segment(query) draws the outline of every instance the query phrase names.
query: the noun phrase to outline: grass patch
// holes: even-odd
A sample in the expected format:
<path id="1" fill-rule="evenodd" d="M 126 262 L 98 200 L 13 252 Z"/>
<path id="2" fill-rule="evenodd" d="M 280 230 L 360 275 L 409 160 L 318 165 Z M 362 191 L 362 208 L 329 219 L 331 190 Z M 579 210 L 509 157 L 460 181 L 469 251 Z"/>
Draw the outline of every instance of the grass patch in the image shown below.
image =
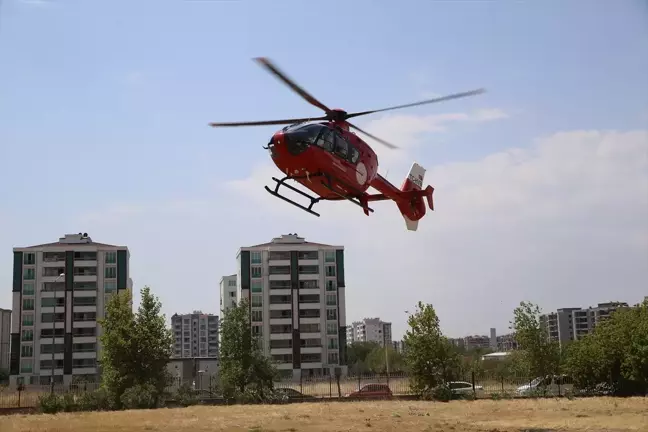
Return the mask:
<path id="1" fill-rule="evenodd" d="M 517 432 L 525 430 L 598 431 L 612 430 L 616 432 L 648 430 L 648 398 L 613 399 L 609 398 L 585 398 L 573 400 L 568 399 L 455 401 L 449 403 L 393 401 L 362 402 L 304 403 L 286 405 L 248 406 L 195 406 L 186 408 L 87 413 L 62 413 L 54 415 L 17 415 L 0 417 L 0 430 L 10 432 L 36 431 L 43 432 L 128 432 L 149 431 L 166 432 L 261 431 L 324 432 L 347 431 L 428 431 L 432 432 L 463 431 L 476 432 L 480 431 Z"/>

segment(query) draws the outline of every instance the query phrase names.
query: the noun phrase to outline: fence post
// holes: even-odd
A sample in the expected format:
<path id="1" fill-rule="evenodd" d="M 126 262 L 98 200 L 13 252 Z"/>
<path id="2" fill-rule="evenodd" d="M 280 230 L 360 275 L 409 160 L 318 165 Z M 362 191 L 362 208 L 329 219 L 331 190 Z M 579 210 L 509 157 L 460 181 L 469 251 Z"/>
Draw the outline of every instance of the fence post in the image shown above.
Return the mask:
<path id="1" fill-rule="evenodd" d="M 473 395 L 476 399 L 475 379 L 475 374 L 474 369 L 471 373 L 471 379 L 473 394 Z"/>
<path id="2" fill-rule="evenodd" d="M 502 376 L 501 379 L 501 390 L 503 394 L 504 392 L 504 376 Z"/>
<path id="3" fill-rule="evenodd" d="M 329 373 L 329 398 L 333 397 L 332 396 L 332 377 Z"/>
<path id="4" fill-rule="evenodd" d="M 358 373 L 358 391 L 360 391 L 361 387 L 361 375 L 362 374 Z"/>
<path id="5" fill-rule="evenodd" d="M 18 408 L 22 407 L 21 406 L 21 393 L 22 393 L 20 389 L 18 389 Z"/>

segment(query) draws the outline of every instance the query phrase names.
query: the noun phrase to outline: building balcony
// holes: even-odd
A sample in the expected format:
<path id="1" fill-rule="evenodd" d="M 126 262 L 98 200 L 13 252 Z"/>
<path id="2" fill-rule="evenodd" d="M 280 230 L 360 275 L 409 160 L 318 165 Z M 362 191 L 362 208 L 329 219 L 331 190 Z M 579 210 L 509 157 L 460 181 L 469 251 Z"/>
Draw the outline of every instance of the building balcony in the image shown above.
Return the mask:
<path id="1" fill-rule="evenodd" d="M 88 359 L 97 358 L 97 354 L 96 351 L 82 351 L 80 352 L 73 352 L 72 354 L 72 358 L 75 359 Z"/>
<path id="2" fill-rule="evenodd" d="M 292 318 L 270 318 L 270 325 L 288 325 L 292 324 L 293 321 Z"/>
<path id="3" fill-rule="evenodd" d="M 289 333 L 271 333 L 270 336 L 270 340 L 291 340 L 292 338 L 292 332 L 287 332 Z"/>
<path id="4" fill-rule="evenodd" d="M 293 352 L 293 348 L 291 347 L 287 348 L 270 348 L 270 351 L 271 355 L 281 355 L 292 354 Z"/>
<path id="5" fill-rule="evenodd" d="M 75 328 L 93 328 L 97 326 L 97 324 L 96 320 L 91 320 L 93 321 L 73 321 L 72 325 L 74 329 Z"/>
<path id="6" fill-rule="evenodd" d="M 268 259 L 268 265 L 271 266 L 290 266 L 290 259 Z"/>
<path id="7" fill-rule="evenodd" d="M 96 282 L 98 278 L 96 274 L 94 275 L 74 275 L 74 277 L 73 281 L 76 282 Z"/>
<path id="8" fill-rule="evenodd" d="M 317 259 L 299 259 L 298 261 L 298 265 L 302 266 L 307 265 L 318 266 L 319 268 L 319 260 Z"/>
<path id="9" fill-rule="evenodd" d="M 319 280 L 320 276 L 319 274 L 306 274 L 300 273 L 299 276 L 299 280 L 303 281 L 312 280 Z"/>
<path id="10" fill-rule="evenodd" d="M 301 362 L 301 369 L 320 369 L 323 367 L 323 363 L 321 362 Z"/>
<path id="11" fill-rule="evenodd" d="M 320 295 L 321 293 L 321 289 L 319 288 L 300 288 L 299 291 L 299 295 Z"/>
<path id="12" fill-rule="evenodd" d="M 314 303 L 304 303 L 300 302 L 299 305 L 299 309 L 302 310 L 311 310 L 315 309 L 318 310 L 321 308 L 321 304 L 320 302 Z"/>
<path id="13" fill-rule="evenodd" d="M 289 303 L 273 303 L 269 304 L 269 309 L 272 310 L 287 310 L 292 309 L 292 302 L 287 302 Z"/>
<path id="14" fill-rule="evenodd" d="M 88 375 L 97 374 L 97 368 L 95 367 L 83 367 L 81 368 L 73 368 L 72 370 L 72 374 L 75 375 Z"/>
<path id="15" fill-rule="evenodd" d="M 73 336 L 73 344 L 92 343 L 97 343 L 97 337 L 95 336 Z"/>
<path id="16" fill-rule="evenodd" d="M 305 324 L 319 324 L 321 321 L 321 317 L 300 317 L 299 321 L 300 325 Z"/>

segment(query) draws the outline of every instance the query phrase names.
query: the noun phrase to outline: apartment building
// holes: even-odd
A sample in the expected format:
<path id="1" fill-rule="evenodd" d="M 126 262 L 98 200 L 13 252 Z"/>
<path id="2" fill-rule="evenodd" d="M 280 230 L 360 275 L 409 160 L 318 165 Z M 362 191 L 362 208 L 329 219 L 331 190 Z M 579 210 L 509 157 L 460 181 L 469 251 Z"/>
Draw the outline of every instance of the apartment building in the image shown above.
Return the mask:
<path id="1" fill-rule="evenodd" d="M 240 248 L 237 254 L 237 299 L 249 298 L 252 331 L 261 337 L 265 353 L 278 363 L 278 368 L 282 376 L 297 379 L 301 377 L 331 375 L 337 370 L 345 376 L 346 338 L 344 247 L 311 242 L 295 234 L 287 234 L 273 239 L 267 243 Z"/>
<path id="2" fill-rule="evenodd" d="M 406 348 L 406 345 L 404 341 L 393 341 L 392 344 L 393 349 L 397 352 L 402 354 Z"/>
<path id="3" fill-rule="evenodd" d="M 105 307 L 110 296 L 121 290 L 132 290 L 132 281 L 129 275 L 130 252 L 127 247 L 94 242 L 86 233 L 67 234 L 56 242 L 31 246 L 13 248 L 13 304 L 10 363 L 10 378 L 13 385 L 19 380 L 27 384 L 49 384 L 53 374 L 55 383 L 70 384 L 75 376 L 93 382 L 98 378 L 97 359 L 100 348 L 99 339 L 101 332 L 97 320 L 104 317 Z"/>
<path id="4" fill-rule="evenodd" d="M 580 308 L 561 308 L 554 312 L 540 316 L 540 323 L 545 329 L 550 340 L 559 342 L 561 345 L 570 341 L 577 340 L 588 334 L 603 320 L 609 317 L 611 313 L 620 308 L 628 307 L 628 304 L 624 302 L 610 302 L 606 303 L 599 303 L 596 307 Z"/>
<path id="5" fill-rule="evenodd" d="M 202 311 L 194 311 L 190 314 L 174 314 L 171 318 L 171 325 L 175 338 L 173 358 L 217 358 L 219 346 L 219 317 L 216 315 L 203 313 Z"/>
<path id="6" fill-rule="evenodd" d="M 363 320 L 354 322 L 346 328 L 347 340 L 349 343 L 358 342 L 374 342 L 383 346 L 392 344 L 392 323 L 382 321 L 378 318 L 364 318 Z"/>
<path id="7" fill-rule="evenodd" d="M 10 345 L 11 323 L 11 310 L 0 308 L 0 371 L 9 370 L 10 360 Z"/>
<path id="8" fill-rule="evenodd" d="M 480 348 L 483 349 L 490 348 L 491 344 L 491 340 L 489 336 L 483 335 L 470 335 L 472 336 L 467 336 L 463 338 L 463 346 L 468 350 Z"/>
<path id="9" fill-rule="evenodd" d="M 231 308 L 236 306 L 238 301 L 237 298 L 237 275 L 233 274 L 235 275 L 223 276 L 220 281 L 220 309 L 221 317 L 225 317 L 225 312 Z"/>
<path id="10" fill-rule="evenodd" d="M 497 349 L 501 352 L 507 352 L 512 351 L 517 349 L 518 347 L 517 341 L 514 333 L 511 333 L 503 335 L 497 336 Z"/>

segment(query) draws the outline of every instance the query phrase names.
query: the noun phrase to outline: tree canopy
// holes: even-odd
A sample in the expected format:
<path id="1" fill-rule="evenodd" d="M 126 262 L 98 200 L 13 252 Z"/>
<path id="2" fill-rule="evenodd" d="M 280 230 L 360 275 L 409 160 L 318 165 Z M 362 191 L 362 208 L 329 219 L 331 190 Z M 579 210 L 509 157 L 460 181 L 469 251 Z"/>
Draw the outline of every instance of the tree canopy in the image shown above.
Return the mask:
<path id="1" fill-rule="evenodd" d="M 165 318 L 161 313 L 161 303 L 151 292 L 149 287 L 144 287 L 141 291 L 140 306 L 135 314 L 132 310 L 132 298 L 130 292 L 125 290 L 113 294 L 108 302 L 104 318 L 98 321 L 102 326 L 100 363 L 102 371 L 102 386 L 108 393 L 112 403 L 117 408 L 124 406 L 124 398 L 128 391 L 136 387 L 139 388 L 130 392 L 140 394 L 145 387 L 151 405 L 157 406 L 170 380 L 167 365 L 171 357 L 174 340 L 171 330 L 166 327 Z"/>

